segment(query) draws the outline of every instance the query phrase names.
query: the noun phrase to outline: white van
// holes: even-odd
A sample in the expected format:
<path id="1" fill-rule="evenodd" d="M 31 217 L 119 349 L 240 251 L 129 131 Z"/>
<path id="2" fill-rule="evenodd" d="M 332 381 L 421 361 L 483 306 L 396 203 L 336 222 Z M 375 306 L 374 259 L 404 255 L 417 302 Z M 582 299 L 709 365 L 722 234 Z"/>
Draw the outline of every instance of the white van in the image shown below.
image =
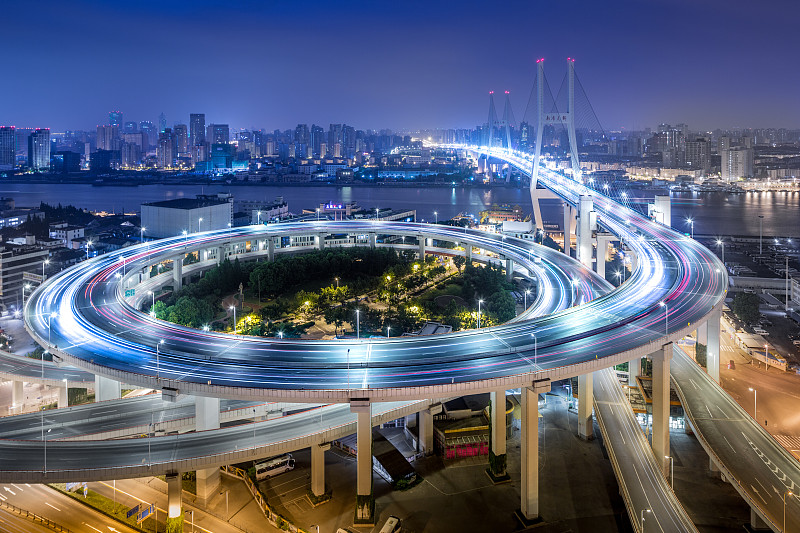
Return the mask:
<path id="1" fill-rule="evenodd" d="M 256 476 L 257 481 L 260 481 L 269 477 L 275 476 L 294 469 L 295 463 L 292 454 L 285 454 L 257 464 L 255 464 Z"/>
<path id="2" fill-rule="evenodd" d="M 390 516 L 385 523 L 381 529 L 379 533 L 397 533 L 401 531 L 401 521 L 398 517 L 394 516 Z"/>
<path id="3" fill-rule="evenodd" d="M 760 327 L 754 327 L 753 330 L 755 334 L 763 336 L 768 336 L 769 334 L 767 331 Z"/>

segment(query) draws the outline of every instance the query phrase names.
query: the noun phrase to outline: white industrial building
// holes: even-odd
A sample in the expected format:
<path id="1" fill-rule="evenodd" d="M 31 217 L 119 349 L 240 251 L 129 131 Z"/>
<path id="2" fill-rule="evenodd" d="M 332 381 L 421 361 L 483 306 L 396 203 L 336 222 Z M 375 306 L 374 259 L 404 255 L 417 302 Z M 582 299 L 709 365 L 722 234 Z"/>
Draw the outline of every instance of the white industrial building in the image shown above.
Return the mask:
<path id="1" fill-rule="evenodd" d="M 213 195 L 199 195 L 194 199 L 186 198 L 147 203 L 141 205 L 141 218 L 145 237 L 156 238 L 164 238 L 180 235 L 185 231 L 190 233 L 228 228 L 233 222 L 233 196 L 228 194 Z"/>

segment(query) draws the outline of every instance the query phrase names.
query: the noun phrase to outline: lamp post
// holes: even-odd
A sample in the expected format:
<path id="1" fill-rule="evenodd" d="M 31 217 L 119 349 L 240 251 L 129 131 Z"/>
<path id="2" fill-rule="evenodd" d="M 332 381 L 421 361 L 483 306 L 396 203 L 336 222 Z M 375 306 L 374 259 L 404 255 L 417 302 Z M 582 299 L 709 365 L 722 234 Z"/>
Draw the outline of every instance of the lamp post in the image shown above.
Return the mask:
<path id="1" fill-rule="evenodd" d="M 387 338 L 390 338 L 390 333 L 391 327 L 389 326 L 387 326 Z"/>
<path id="2" fill-rule="evenodd" d="M 355 310 L 356 315 L 357 323 L 356 321 L 357 329 L 357 338 L 360 338 L 360 310 L 358 309 Z"/>
<path id="3" fill-rule="evenodd" d="M 50 264 L 50 259 L 45 259 L 42 264 L 42 282 L 44 282 L 45 276 L 45 266 Z"/>
<path id="4" fill-rule="evenodd" d="M 257 222 L 260 226 L 261 211 L 257 211 Z"/>
<path id="5" fill-rule="evenodd" d="M 723 264 L 724 266 L 725 264 L 725 249 L 724 242 L 721 238 L 716 241 L 717 246 L 721 246 L 721 250 L 722 254 L 721 256 Z"/>
<path id="6" fill-rule="evenodd" d="M 233 305 L 228 308 L 233 312 L 234 332 L 234 334 L 237 334 L 238 329 L 237 331 L 236 311 L 236 307 L 237 306 Z"/>
<path id="7" fill-rule="evenodd" d="M 668 305 L 665 301 L 661 301 L 659 305 L 665 308 L 665 334 L 667 337 L 669 333 L 668 322 Z"/>
<path id="8" fill-rule="evenodd" d="M 58 316 L 57 312 L 54 312 L 49 315 L 48 316 L 48 344 L 52 343 L 51 342 L 51 322 L 53 319 L 58 317 Z"/>
<path id="9" fill-rule="evenodd" d="M 757 389 L 750 387 L 749 386 L 749 391 L 754 392 L 754 412 L 753 416 L 756 422 L 758 423 L 757 412 Z"/>
<path id="10" fill-rule="evenodd" d="M 762 255 L 763 251 L 763 223 L 764 215 L 758 215 L 759 221 L 760 232 L 759 233 L 759 255 Z"/>
<path id="11" fill-rule="evenodd" d="M 164 342 L 163 338 L 156 344 L 157 360 L 157 380 L 161 379 L 160 378 L 160 345 L 164 343 Z"/>
<path id="12" fill-rule="evenodd" d="M 673 457 L 671 456 L 663 456 L 666 458 L 670 460 L 670 483 L 671 489 L 675 490 L 674 489 L 674 464 Z"/>
<path id="13" fill-rule="evenodd" d="M 203 220 L 203 218 L 201 216 L 198 220 L 198 234 L 201 230 L 201 223 Z"/>
<path id="14" fill-rule="evenodd" d="M 335 279 L 337 289 L 339 289 L 339 278 L 337 277 L 333 278 Z"/>
<path id="15" fill-rule="evenodd" d="M 533 336 L 534 342 L 534 364 L 537 365 L 538 363 L 538 341 L 537 337 L 535 333 L 531 333 L 532 338 Z"/>
<path id="16" fill-rule="evenodd" d="M 782 494 L 783 505 L 783 527 L 782 531 L 785 533 L 787 531 L 786 528 L 786 496 L 793 496 L 793 492 L 791 491 L 787 491 Z"/>
<path id="17" fill-rule="evenodd" d="M 436 211 L 434 211 L 435 219 L 435 223 L 438 224 L 438 212 Z"/>
<path id="18" fill-rule="evenodd" d="M 641 518 L 641 524 L 640 533 L 644 533 L 645 513 L 651 513 L 651 509 L 647 509 L 645 510 L 641 510 L 640 516 Z"/>
<path id="19" fill-rule="evenodd" d="M 86 258 L 88 261 L 89 257 L 89 247 L 93 244 L 91 240 L 87 240 L 86 245 Z"/>
<path id="20" fill-rule="evenodd" d="M 477 321 L 477 328 L 480 329 L 480 321 L 481 309 L 481 305 L 483 302 L 483 300 L 481 298 L 478 302 Z"/>
<path id="21" fill-rule="evenodd" d="M 531 291 L 529 290 L 531 289 L 526 289 L 524 293 L 524 308 L 526 311 L 528 307 L 527 304 L 527 298 Z"/>
<path id="22" fill-rule="evenodd" d="M 686 220 L 687 224 L 689 224 L 691 228 L 691 238 L 694 239 L 694 222 L 692 218 L 687 218 Z"/>
<path id="23" fill-rule="evenodd" d="M 184 236 L 185 242 L 188 241 L 188 234 L 187 230 L 182 230 L 182 235 Z"/>
<path id="24" fill-rule="evenodd" d="M 31 286 L 31 285 L 26 283 L 22 287 L 22 308 L 24 312 L 25 304 L 25 292 L 26 290 L 30 290 Z"/>

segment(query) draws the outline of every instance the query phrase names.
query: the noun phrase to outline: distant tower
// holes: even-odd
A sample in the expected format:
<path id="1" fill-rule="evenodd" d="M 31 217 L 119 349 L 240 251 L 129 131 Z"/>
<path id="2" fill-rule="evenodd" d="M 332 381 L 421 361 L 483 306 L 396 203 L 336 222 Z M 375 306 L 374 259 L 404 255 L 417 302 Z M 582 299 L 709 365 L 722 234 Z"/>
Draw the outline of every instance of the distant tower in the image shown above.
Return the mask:
<path id="1" fill-rule="evenodd" d="M 0 129 L 0 170 L 9 170 L 15 168 L 16 158 L 16 135 L 14 126 L 2 126 Z"/>
<path id="2" fill-rule="evenodd" d="M 167 125 L 166 115 L 162 112 L 159 116 L 159 133 L 162 133 L 166 131 Z"/>
<path id="3" fill-rule="evenodd" d="M 123 113 L 120 111 L 111 111 L 109 114 L 109 125 L 116 126 L 121 129 L 123 125 Z"/>
<path id="4" fill-rule="evenodd" d="M 494 101 L 494 91 L 489 91 L 489 105 L 488 128 L 488 142 L 487 147 L 492 148 L 493 146 L 493 137 L 495 126 L 497 119 L 495 106 Z"/>
<path id="5" fill-rule="evenodd" d="M 28 166 L 35 171 L 48 169 L 50 165 L 50 130 L 37 128 L 28 136 Z"/>

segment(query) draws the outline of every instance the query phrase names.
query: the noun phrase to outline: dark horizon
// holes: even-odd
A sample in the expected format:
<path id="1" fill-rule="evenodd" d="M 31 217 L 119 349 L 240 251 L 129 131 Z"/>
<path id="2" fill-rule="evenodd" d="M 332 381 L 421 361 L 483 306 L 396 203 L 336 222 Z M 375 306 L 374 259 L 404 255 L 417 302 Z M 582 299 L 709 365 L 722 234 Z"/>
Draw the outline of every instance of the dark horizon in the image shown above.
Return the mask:
<path id="1" fill-rule="evenodd" d="M 89 130 L 108 121 L 108 111 L 122 110 L 126 121 L 156 120 L 163 111 L 169 124 L 188 123 L 189 113 L 205 113 L 207 122 L 228 123 L 232 128 L 287 129 L 299 123 L 349 123 L 360 129 L 389 129 L 404 131 L 438 128 L 471 128 L 487 120 L 487 92 L 510 90 L 517 122 L 523 117 L 535 72 L 535 59 L 545 57 L 549 81 L 555 92 L 564 73 L 566 56 L 577 58 L 576 71 L 605 130 L 654 128 L 660 123 L 686 123 L 693 130 L 800 126 L 800 106 L 795 105 L 800 76 L 792 48 L 775 42 L 775 36 L 789 35 L 800 12 L 797 3 L 779 0 L 762 3 L 758 8 L 716 0 L 702 2 L 656 0 L 647 4 L 626 0 L 613 3 L 578 2 L 571 11 L 557 5 L 511 2 L 502 9 L 486 10 L 482 3 L 409 2 L 402 5 L 360 2 L 345 5 L 324 2 L 268 4 L 248 0 L 234 5 L 217 1 L 112 4 L 90 0 L 80 0 L 68 5 L 50 0 L 35 3 L 13 1 L 4 6 L 7 37 L 14 45 L 0 116 L 0 123 L 20 127 L 49 127 L 52 131 Z"/>

